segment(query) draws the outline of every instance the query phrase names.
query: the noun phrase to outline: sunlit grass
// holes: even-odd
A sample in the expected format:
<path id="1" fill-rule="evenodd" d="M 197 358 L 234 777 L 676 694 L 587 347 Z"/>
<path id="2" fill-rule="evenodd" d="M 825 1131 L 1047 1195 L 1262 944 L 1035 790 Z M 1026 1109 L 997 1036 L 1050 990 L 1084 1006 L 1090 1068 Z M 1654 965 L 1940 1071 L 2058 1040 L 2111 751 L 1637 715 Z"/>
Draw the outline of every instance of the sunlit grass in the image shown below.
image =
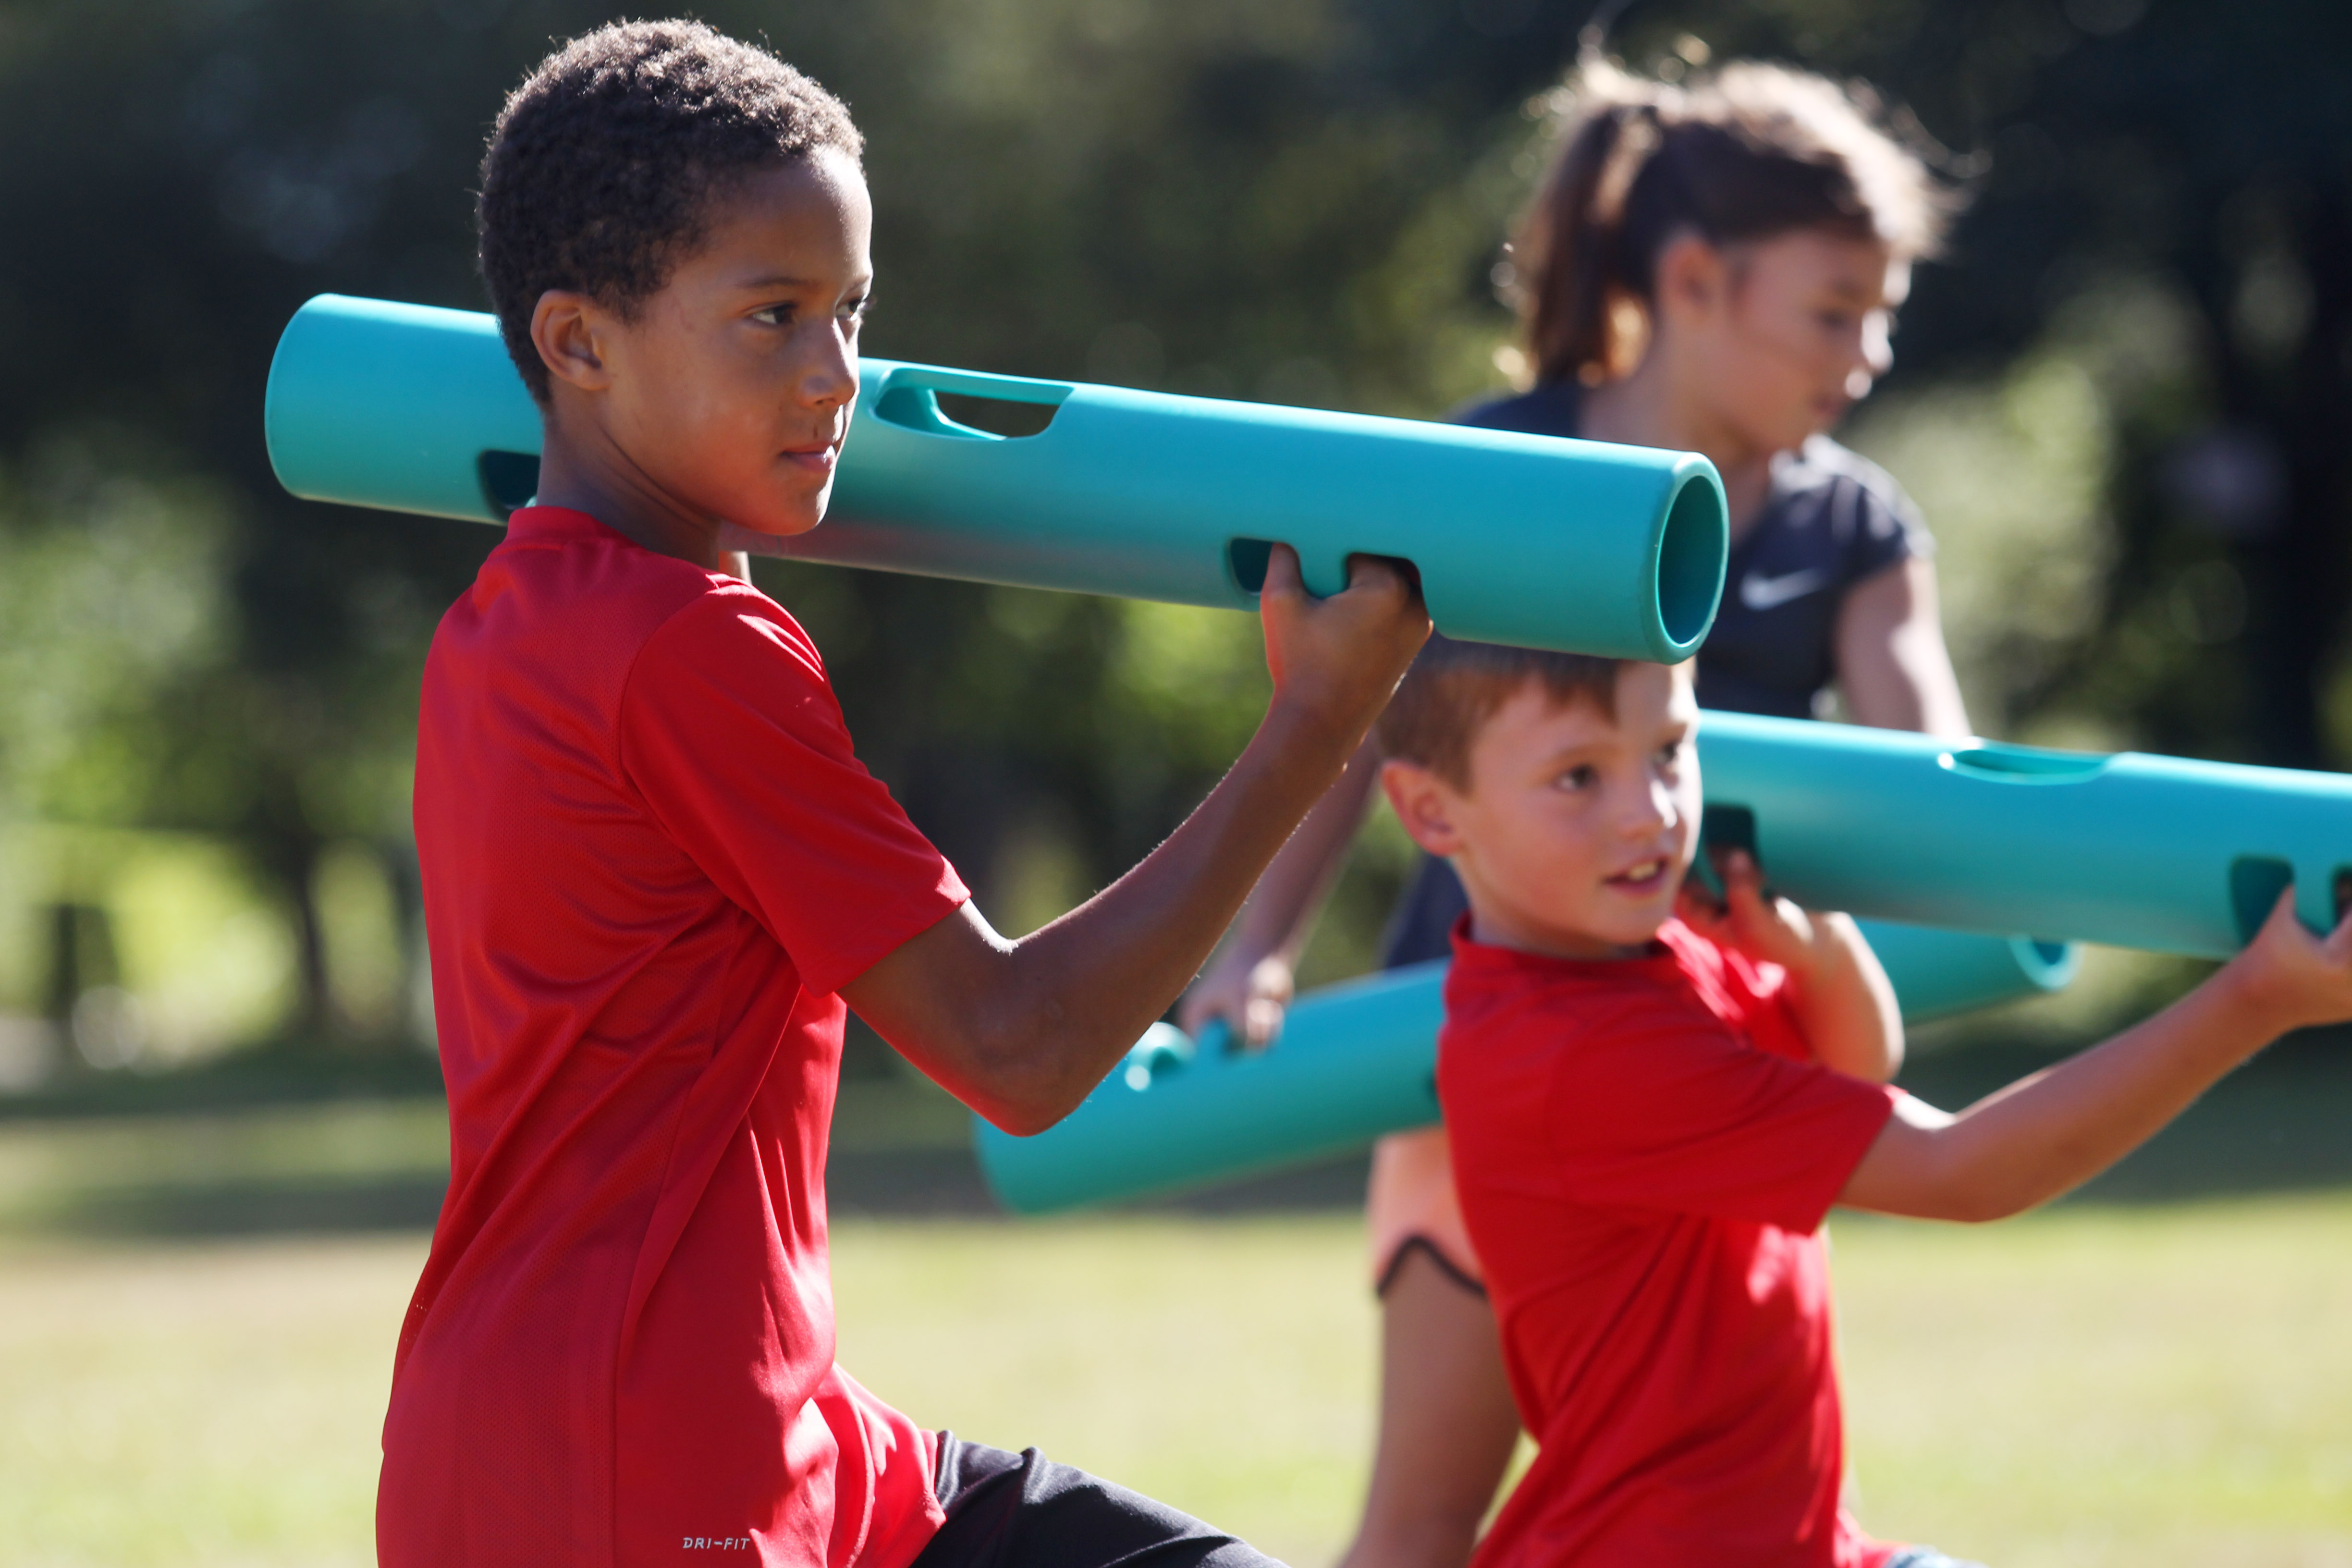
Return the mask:
<path id="1" fill-rule="evenodd" d="M 1836 1268 L 1861 1516 L 1872 1528 L 2013 1568 L 2152 1563 L 2352 1564 L 2352 1199 L 2341 1194 L 2156 1208 L 2072 1208 L 2005 1225 L 1969 1230 L 1847 1219 L 1836 1226 Z"/>
<path id="2" fill-rule="evenodd" d="M 2080 1207 L 1974 1232 L 1844 1218 L 1835 1246 L 1861 1518 L 1881 1535 L 1922 1540 L 2009 1568 L 2232 1564 L 2283 1568 L 2352 1563 L 2352 1194 L 2141 1209 Z M 926 1421 L 1009 1447 L 1033 1445 L 1193 1510 L 1303 1565 L 1329 1561 L 1351 1527 L 1369 1446 L 1374 1324 L 1354 1215 L 1318 1214 L 1230 1219 L 1133 1216 L 1040 1224 L 854 1219 L 835 1236 L 843 1361 L 877 1393 Z M 29 1235 L 19 1208 L 18 1239 L 0 1244 L 0 1560 L 11 1564 L 320 1564 L 369 1562 L 378 1434 L 395 1328 L 423 1255 L 422 1237 L 114 1243 Z M 0 1167 L 22 1181 L 57 1168 L 68 1131 L 49 1129 L 36 1160 L 21 1128 L 0 1131 Z M 430 1124 L 345 1122 L 320 1147 L 344 1147 L 363 1129 L 399 1152 L 425 1144 Z M 297 1163 L 290 1124 L 236 1165 L 271 1176 Z M 109 1161 L 129 1157 L 120 1129 L 88 1129 Z"/>
<path id="3" fill-rule="evenodd" d="M 424 1251 L 421 1237 L 376 1240 L 69 1248 L 22 1245 L 0 1254 L 0 1560 L 14 1564 L 335 1564 L 373 1563 L 372 1511 L 377 1442 L 396 1330 Z"/>

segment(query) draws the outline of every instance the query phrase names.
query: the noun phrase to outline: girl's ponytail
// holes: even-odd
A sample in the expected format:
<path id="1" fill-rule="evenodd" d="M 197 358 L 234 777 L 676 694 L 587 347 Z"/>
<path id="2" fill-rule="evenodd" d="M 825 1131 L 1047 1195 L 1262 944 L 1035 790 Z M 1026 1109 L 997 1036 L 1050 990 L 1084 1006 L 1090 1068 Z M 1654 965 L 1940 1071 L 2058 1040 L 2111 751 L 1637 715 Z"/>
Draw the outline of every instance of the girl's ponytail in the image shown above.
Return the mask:
<path id="1" fill-rule="evenodd" d="M 1585 374 L 1588 367 L 1614 368 L 1612 302 L 1622 291 L 1622 241 L 1626 195 L 1662 140 L 1657 105 L 1642 98 L 1622 95 L 1589 109 L 1570 134 L 1512 246 L 1514 271 L 1538 381 L 1549 382 Z"/>

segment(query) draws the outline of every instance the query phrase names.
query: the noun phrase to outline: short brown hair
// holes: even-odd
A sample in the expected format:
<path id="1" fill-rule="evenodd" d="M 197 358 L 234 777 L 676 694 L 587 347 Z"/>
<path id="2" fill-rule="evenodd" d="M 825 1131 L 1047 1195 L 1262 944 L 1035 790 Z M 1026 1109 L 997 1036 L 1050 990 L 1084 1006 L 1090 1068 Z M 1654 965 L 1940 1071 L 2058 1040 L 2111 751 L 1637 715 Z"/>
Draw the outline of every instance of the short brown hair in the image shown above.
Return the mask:
<path id="1" fill-rule="evenodd" d="M 1530 680 L 1538 680 L 1556 706 L 1588 700 L 1614 721 L 1617 675 L 1627 660 L 1460 641 L 1433 634 L 1377 723 L 1377 737 L 1386 756 L 1426 768 L 1459 790 L 1469 788 L 1469 753 L 1483 725 Z"/>

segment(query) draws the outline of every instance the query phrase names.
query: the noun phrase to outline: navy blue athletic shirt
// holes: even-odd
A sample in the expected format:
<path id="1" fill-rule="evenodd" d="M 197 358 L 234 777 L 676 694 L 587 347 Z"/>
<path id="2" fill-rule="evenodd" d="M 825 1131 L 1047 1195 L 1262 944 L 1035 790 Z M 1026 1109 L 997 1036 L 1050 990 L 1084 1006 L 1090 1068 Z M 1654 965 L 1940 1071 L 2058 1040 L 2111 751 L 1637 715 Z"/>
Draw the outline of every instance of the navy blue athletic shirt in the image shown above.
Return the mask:
<path id="1" fill-rule="evenodd" d="M 1753 523 L 1730 547 L 1722 607 L 1696 658 L 1696 690 L 1702 707 L 1809 720 L 1835 675 L 1835 628 L 1845 597 L 1855 585 L 1909 558 L 1932 554 L 1933 545 L 1914 503 L 1885 471 L 1824 436 L 1814 436 L 1799 451 L 1776 459 L 1767 500 Z M 1449 864 L 1426 856 L 1391 921 L 1382 955 L 1387 968 L 1450 955 L 1450 931 L 1467 903 Z M 1456 418 L 1467 426 L 1558 437 L 1578 436 L 1580 389 L 1575 383 L 1558 383 L 1471 407 Z"/>

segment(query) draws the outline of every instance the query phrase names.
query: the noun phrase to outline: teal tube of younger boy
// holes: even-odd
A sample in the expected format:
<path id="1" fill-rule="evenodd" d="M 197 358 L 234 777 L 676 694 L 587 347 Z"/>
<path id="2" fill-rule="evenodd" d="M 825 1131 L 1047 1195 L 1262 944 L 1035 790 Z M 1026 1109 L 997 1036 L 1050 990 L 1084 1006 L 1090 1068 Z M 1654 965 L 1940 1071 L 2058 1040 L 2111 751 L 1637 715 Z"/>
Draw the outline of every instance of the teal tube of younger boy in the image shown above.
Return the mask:
<path id="1" fill-rule="evenodd" d="M 1700 730 L 1707 843 L 1751 848 L 1773 889 L 1804 906 L 1941 928 L 2018 932 L 2208 958 L 2229 958 L 2252 939 L 2290 880 L 2305 926 L 2323 933 L 2336 925 L 2340 889 L 2352 880 L 2352 777 L 2131 753 L 2078 753 L 1980 742 L 1956 743 L 1906 732 L 1709 711 Z"/>
<path id="2" fill-rule="evenodd" d="M 1310 592 L 1337 594 L 1354 552 L 1412 561 L 1434 624 L 1454 637 L 1673 663 L 1690 656 L 1712 623 L 1722 584 L 1727 536 L 1720 480 L 1704 457 L 1426 423 L 1018 378 L 867 359 L 827 519 L 806 535 L 761 542 L 779 555 L 906 573 L 1205 605 L 1252 608 L 1272 542 L 1295 546 Z M 305 498 L 495 522 L 530 497 L 537 477 L 539 418 L 488 315 L 330 295 L 308 302 L 287 326 L 273 363 L 265 408 L 268 451 L 281 483 Z M 1009 439 L 956 422 L 940 405 L 941 395 L 1029 405 L 1045 427 Z"/>

